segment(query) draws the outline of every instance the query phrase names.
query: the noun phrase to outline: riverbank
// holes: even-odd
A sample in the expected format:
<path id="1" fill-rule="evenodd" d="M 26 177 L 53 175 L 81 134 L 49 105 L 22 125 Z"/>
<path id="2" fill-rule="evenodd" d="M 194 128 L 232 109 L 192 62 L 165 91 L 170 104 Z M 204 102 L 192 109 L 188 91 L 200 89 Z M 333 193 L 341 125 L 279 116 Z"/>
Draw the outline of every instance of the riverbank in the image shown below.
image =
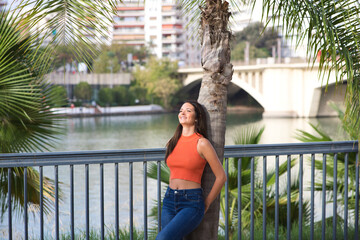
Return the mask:
<path id="1" fill-rule="evenodd" d="M 230 113 L 246 113 L 250 114 L 259 113 L 263 113 L 265 109 L 257 107 L 241 106 L 227 106 L 227 112 Z"/>
<path id="2" fill-rule="evenodd" d="M 103 107 L 99 106 L 91 107 L 76 107 L 70 108 L 72 107 L 62 108 L 53 108 L 52 110 L 56 113 L 63 116 L 70 117 L 89 117 L 98 116 L 121 115 L 127 115 L 148 114 L 152 114 L 165 113 L 166 111 L 159 105 L 152 104 L 150 105 L 124 106 L 110 107 Z"/>

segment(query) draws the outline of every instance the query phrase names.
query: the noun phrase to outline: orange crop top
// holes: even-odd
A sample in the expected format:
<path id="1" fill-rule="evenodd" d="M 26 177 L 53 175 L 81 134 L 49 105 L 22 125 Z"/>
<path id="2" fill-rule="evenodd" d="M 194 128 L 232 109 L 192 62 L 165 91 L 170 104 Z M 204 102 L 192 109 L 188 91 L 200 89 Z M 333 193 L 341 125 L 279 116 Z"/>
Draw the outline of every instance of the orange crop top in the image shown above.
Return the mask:
<path id="1" fill-rule="evenodd" d="M 201 157 L 197 150 L 197 146 L 198 140 L 203 136 L 195 132 L 192 136 L 181 136 L 176 145 L 174 149 L 167 159 L 167 164 L 170 170 L 170 179 L 180 179 L 192 181 L 201 184 L 201 180 L 204 169 L 206 164 L 206 160 Z"/>

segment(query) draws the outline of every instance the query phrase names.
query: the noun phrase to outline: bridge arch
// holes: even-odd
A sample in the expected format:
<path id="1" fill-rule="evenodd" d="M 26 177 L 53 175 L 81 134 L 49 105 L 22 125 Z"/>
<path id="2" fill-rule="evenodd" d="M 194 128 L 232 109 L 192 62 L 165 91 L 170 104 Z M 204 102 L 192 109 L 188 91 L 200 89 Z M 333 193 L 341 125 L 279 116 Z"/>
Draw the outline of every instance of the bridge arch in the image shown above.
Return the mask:
<path id="1" fill-rule="evenodd" d="M 239 87 L 249 94 L 252 98 L 254 98 L 263 109 L 265 109 L 265 102 L 263 97 L 261 93 L 251 85 L 248 83 L 244 81 L 239 78 L 238 74 L 234 73 L 231 82 Z"/>
<path id="2" fill-rule="evenodd" d="M 234 73 L 232 79 L 231 83 L 238 87 L 244 91 L 250 96 L 264 109 L 265 109 L 265 102 L 261 93 L 250 84 L 245 81 L 240 79 L 238 74 Z M 202 75 L 197 75 L 195 78 L 195 76 L 190 79 L 186 79 L 186 81 L 184 81 L 184 85 L 182 89 L 179 91 L 183 91 L 188 92 L 196 85 L 200 83 L 202 79 Z"/>

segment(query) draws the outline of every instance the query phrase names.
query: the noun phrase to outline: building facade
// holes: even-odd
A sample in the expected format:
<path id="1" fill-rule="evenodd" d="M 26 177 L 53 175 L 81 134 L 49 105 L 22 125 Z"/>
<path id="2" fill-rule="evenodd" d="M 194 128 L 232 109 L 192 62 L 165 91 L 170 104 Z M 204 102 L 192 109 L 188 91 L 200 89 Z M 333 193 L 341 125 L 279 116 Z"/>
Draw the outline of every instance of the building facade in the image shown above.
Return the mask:
<path id="1" fill-rule="evenodd" d="M 0 0 L 0 11 L 1 11 L 6 8 L 7 4 L 7 0 Z"/>
<path id="2" fill-rule="evenodd" d="M 114 17 L 114 25 L 112 43 L 124 44 L 137 47 L 139 48 L 145 46 L 149 49 L 151 53 L 155 55 L 159 58 L 168 58 L 172 60 L 177 60 L 180 66 L 200 64 L 200 54 L 199 41 L 191 41 L 191 34 L 193 30 L 186 27 L 189 17 L 182 16 L 181 7 L 173 0 L 156 0 L 154 1 L 145 1 L 145 3 L 133 1 L 123 1 L 123 4 L 117 8 L 119 14 Z"/>

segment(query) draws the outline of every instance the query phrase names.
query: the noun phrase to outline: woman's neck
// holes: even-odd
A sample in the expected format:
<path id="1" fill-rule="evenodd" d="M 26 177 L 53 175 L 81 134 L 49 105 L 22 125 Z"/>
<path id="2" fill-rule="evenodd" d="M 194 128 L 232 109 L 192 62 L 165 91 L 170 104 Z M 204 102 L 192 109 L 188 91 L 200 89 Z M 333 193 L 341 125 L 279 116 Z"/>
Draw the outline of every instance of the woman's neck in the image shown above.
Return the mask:
<path id="1" fill-rule="evenodd" d="M 182 135 L 185 136 L 190 136 L 194 134 L 195 132 L 195 127 L 193 126 L 191 127 L 183 127 L 182 131 Z"/>

